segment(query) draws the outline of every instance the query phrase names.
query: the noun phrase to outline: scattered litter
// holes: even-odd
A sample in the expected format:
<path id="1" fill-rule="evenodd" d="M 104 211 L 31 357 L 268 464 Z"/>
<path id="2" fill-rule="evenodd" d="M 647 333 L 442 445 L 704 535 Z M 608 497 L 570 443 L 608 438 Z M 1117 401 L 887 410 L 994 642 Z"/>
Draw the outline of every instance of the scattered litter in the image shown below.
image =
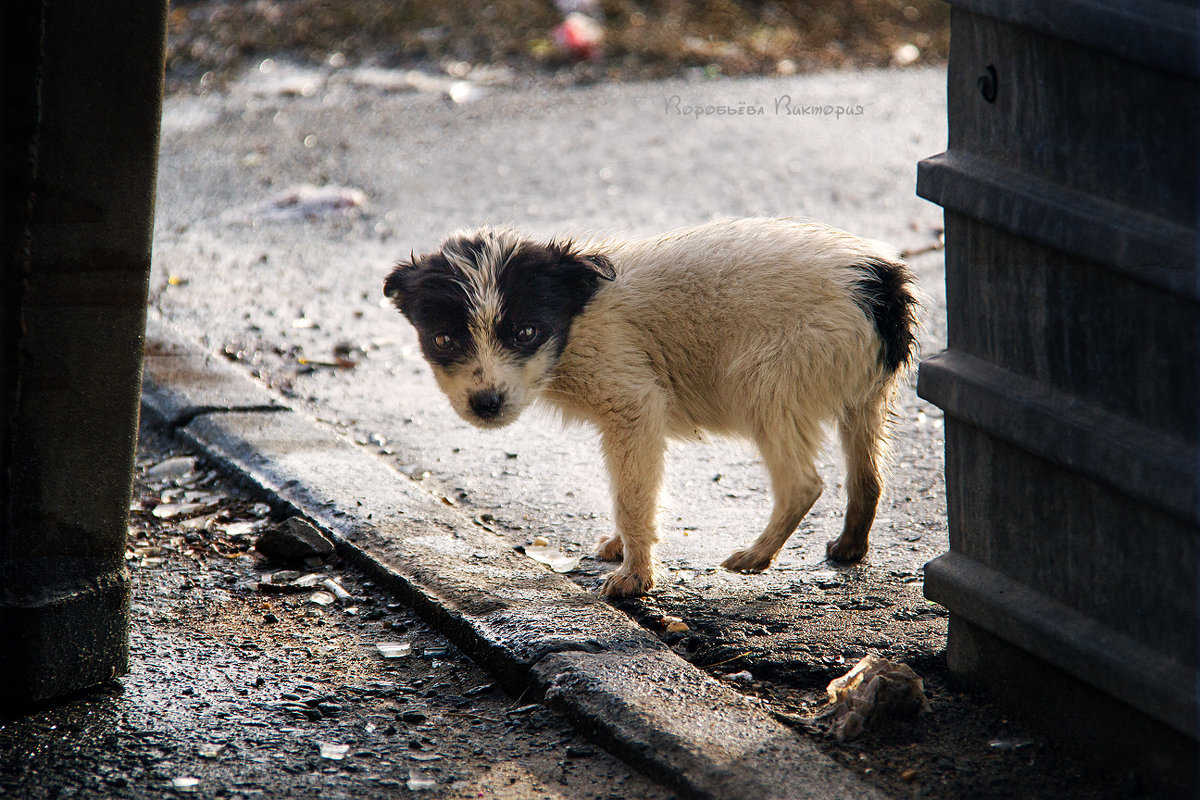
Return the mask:
<path id="1" fill-rule="evenodd" d="M 321 757 L 332 760 L 342 760 L 348 753 L 350 749 L 349 745 L 318 742 L 319 749 Z"/>
<path id="2" fill-rule="evenodd" d="M 269 581 L 276 584 L 293 583 L 300 580 L 300 573 L 293 570 L 279 570 L 281 571 L 271 573 L 268 577 Z"/>
<path id="3" fill-rule="evenodd" d="M 729 680 L 742 683 L 749 683 L 753 682 L 754 678 L 751 672 L 747 670 L 744 670 L 739 672 L 730 674 L 726 676 Z"/>
<path id="4" fill-rule="evenodd" d="M 311 359 L 304 357 L 298 357 L 297 361 L 301 366 L 311 368 L 344 369 L 352 369 L 356 367 L 358 362 L 348 358 L 336 357 L 332 360 L 327 360 Z"/>
<path id="5" fill-rule="evenodd" d="M 204 758 L 216 759 L 223 752 L 225 745 L 213 742 L 205 742 L 198 745 L 197 750 L 198 755 Z"/>
<path id="6" fill-rule="evenodd" d="M 195 513 L 207 509 L 213 504 L 209 502 L 192 502 L 190 503 L 161 503 L 153 509 L 152 514 L 154 517 L 162 519 L 170 519 Z"/>
<path id="7" fill-rule="evenodd" d="M 191 530 L 195 531 L 202 530 L 210 530 L 213 525 L 216 522 L 217 514 L 208 514 L 202 516 L 196 517 L 178 522 L 178 528 L 185 530 Z"/>
<path id="8" fill-rule="evenodd" d="M 321 606 L 328 606 L 335 602 L 336 599 L 334 595 L 328 592 L 322 591 L 315 591 L 308 598 L 308 602 Z"/>
<path id="9" fill-rule="evenodd" d="M 299 517 L 291 517 L 279 528 L 266 531 L 256 540 L 255 549 L 269 558 L 285 562 L 294 561 L 302 561 L 310 557 L 324 558 L 334 553 L 334 544 L 312 524 Z"/>
<path id="10" fill-rule="evenodd" d="M 374 645 L 384 659 L 394 659 L 408 656 L 412 654 L 412 647 L 411 643 L 399 642 L 379 642 Z"/>
<path id="11" fill-rule="evenodd" d="M 420 481 L 430 477 L 432 472 L 416 464 L 405 464 L 397 467 L 398 471 L 406 475 L 414 481 Z"/>
<path id="12" fill-rule="evenodd" d="M 218 525 L 227 535 L 234 537 L 249 536 L 256 532 L 260 521 L 238 521 Z"/>
<path id="13" fill-rule="evenodd" d="M 225 498 L 223 495 L 214 492 L 194 490 L 185 490 L 181 492 L 175 491 L 164 492 L 164 496 L 160 499 L 167 501 L 169 497 L 171 502 L 201 503 L 210 505 L 216 503 Z"/>
<path id="14" fill-rule="evenodd" d="M 437 784 L 435 780 L 422 773 L 415 771 L 410 771 L 410 776 L 407 782 L 407 788 L 411 791 L 415 791 L 430 790 L 436 788 Z"/>
<path id="15" fill-rule="evenodd" d="M 549 547 L 550 543 L 548 539 L 542 536 L 537 536 L 532 541 L 532 546 L 537 547 Z"/>
<path id="16" fill-rule="evenodd" d="M 917 770 L 909 768 L 902 771 L 899 776 L 901 780 L 906 783 L 913 783 L 918 776 Z"/>
<path id="17" fill-rule="evenodd" d="M 581 561 L 582 556 L 567 556 L 555 548 L 548 546 L 539 546 L 535 544 L 524 548 L 525 555 L 538 562 L 550 566 L 553 571 L 560 573 L 567 573 L 577 569 Z"/>
<path id="18" fill-rule="evenodd" d="M 198 459 L 194 456 L 175 456 L 164 460 L 146 470 L 146 477 L 155 480 L 177 480 L 188 477 L 194 477 Z"/>
<path id="19" fill-rule="evenodd" d="M 602 45 L 604 37 L 604 29 L 600 23 L 583 13 L 573 12 L 567 14 L 563 22 L 552 30 L 551 37 L 555 45 L 569 57 L 585 60 L 595 60 L 602 55 Z"/>
<path id="20" fill-rule="evenodd" d="M 447 90 L 447 96 L 453 102 L 460 105 L 472 102 L 479 99 L 485 95 L 486 91 L 469 81 L 459 80 L 452 83 Z"/>
<path id="21" fill-rule="evenodd" d="M 313 329 L 319 327 L 318 323 L 310 318 L 304 316 L 296 318 L 292 321 L 291 326 L 294 329 Z M 308 363 L 303 359 L 299 359 L 301 363 Z"/>
<path id="22" fill-rule="evenodd" d="M 820 713 L 816 719 L 828 723 L 830 733 L 840 742 L 856 737 L 869 727 L 890 718 L 915 716 L 930 711 L 930 705 L 924 693 L 923 681 L 908 665 L 891 661 L 875 655 L 867 655 L 845 675 L 831 682 L 827 688 L 828 697 L 832 705 Z"/>
<path id="23" fill-rule="evenodd" d="M 269 575 L 263 576 L 257 586 L 259 591 L 271 594 L 300 594 L 317 586 L 324 577 L 319 575 L 306 575 L 301 577 L 299 572 L 292 570 L 282 570 Z"/>
<path id="24" fill-rule="evenodd" d="M 664 616 L 661 623 L 664 625 L 665 631 L 669 633 L 686 632 L 690 630 L 689 626 L 680 618 L 672 616 Z"/>
<path id="25" fill-rule="evenodd" d="M 187 776 L 181 776 L 172 779 L 172 785 L 177 791 L 187 793 L 193 793 L 197 791 L 200 783 L 200 779 L 195 777 Z"/>
<path id="26" fill-rule="evenodd" d="M 365 194 L 359 190 L 335 185 L 317 186 L 310 184 L 300 184 L 289 188 L 265 201 L 229 211 L 222 215 L 223 222 L 250 224 L 260 222 L 295 222 L 310 221 L 331 217 L 344 217 L 358 215 L 366 204 Z"/>
<path id="27" fill-rule="evenodd" d="M 325 587 L 330 592 L 340 601 L 352 599 L 352 595 L 347 591 L 334 579 L 327 578 L 321 581 L 321 585 Z"/>
<path id="28" fill-rule="evenodd" d="M 919 60 L 921 53 L 920 49 L 912 43 L 907 43 L 895 49 L 892 55 L 892 61 L 897 66 L 908 66 Z"/>
<path id="29" fill-rule="evenodd" d="M 263 582 L 276 586 L 282 586 L 292 583 L 301 577 L 301 573 L 294 570 L 281 570 L 267 576 Z"/>
<path id="30" fill-rule="evenodd" d="M 1030 739 L 997 739 L 993 740 L 988 743 L 989 748 L 997 751 L 1008 752 L 1015 751 L 1029 746 L 1035 743 Z"/>

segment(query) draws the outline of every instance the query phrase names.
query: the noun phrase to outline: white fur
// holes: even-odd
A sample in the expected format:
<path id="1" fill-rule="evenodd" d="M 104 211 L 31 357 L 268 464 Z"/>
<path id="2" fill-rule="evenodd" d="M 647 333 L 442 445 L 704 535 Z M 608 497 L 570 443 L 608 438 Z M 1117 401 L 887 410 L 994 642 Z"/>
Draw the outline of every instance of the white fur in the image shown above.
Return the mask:
<path id="1" fill-rule="evenodd" d="M 602 282 L 590 303 L 575 318 L 564 350 L 557 361 L 542 353 L 526 363 L 506 357 L 482 326 L 475 332 L 479 357 L 452 372 L 436 369 L 439 383 L 461 415 L 472 420 L 467 395 L 484 387 L 499 386 L 512 396 L 514 406 L 488 428 L 511 421 L 535 395 L 568 417 L 597 427 L 613 487 L 616 534 L 601 541 L 597 555 L 624 562 L 606 581 L 602 592 L 613 597 L 650 591 L 654 584 L 653 546 L 658 539 L 656 513 L 668 437 L 694 438 L 701 431 L 747 438 L 757 445 L 771 476 L 775 506 L 766 530 L 752 545 L 731 555 L 723 564 L 733 570 L 759 571 L 768 567 L 823 489 L 814 464 L 823 436 L 821 423 L 836 420 L 847 457 L 850 500 L 844 534 L 829 544 L 830 556 L 850 560 L 863 557 L 880 487 L 880 462 L 884 453 L 886 408 L 898 377 L 881 363 L 882 341 L 871 319 L 854 299 L 861 273 L 847 267 L 868 257 L 898 263 L 897 254 L 888 247 L 819 224 L 789 219 L 741 219 L 715 222 L 643 240 L 599 240 L 579 245 L 579 252 L 606 255 L 617 272 L 615 280 Z M 487 277 L 499 261 L 466 268 L 480 304 L 505 302 L 493 296 Z"/>

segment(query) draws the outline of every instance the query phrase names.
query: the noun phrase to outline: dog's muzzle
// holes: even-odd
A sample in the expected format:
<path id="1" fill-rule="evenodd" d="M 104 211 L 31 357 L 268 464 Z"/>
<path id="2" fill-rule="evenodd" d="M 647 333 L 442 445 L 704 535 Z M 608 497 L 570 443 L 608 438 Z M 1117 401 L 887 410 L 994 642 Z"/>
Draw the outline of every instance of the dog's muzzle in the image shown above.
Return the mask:
<path id="1" fill-rule="evenodd" d="M 472 393 L 469 398 L 469 404 L 473 413 L 482 420 L 492 420 L 498 416 L 504 405 L 504 396 L 494 388 L 484 390 Z"/>

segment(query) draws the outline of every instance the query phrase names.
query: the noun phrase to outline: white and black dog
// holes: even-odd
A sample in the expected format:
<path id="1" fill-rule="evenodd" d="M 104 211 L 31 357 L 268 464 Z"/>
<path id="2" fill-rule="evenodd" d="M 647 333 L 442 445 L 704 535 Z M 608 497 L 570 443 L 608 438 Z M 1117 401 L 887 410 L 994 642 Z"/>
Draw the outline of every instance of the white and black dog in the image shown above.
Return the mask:
<path id="1" fill-rule="evenodd" d="M 750 547 L 734 552 L 722 565 L 731 570 L 754 572 L 767 569 L 823 490 L 814 462 L 823 439 L 822 423 L 836 421 L 847 464 L 848 505 L 842 535 L 827 544 L 828 557 L 846 562 L 863 558 L 881 489 L 881 465 L 886 455 L 888 407 L 900 374 L 913 358 L 918 303 L 909 269 L 888 247 L 823 225 L 796 219 L 732 219 L 681 229 L 650 239 L 536 242 L 509 229 L 488 227 L 451 236 L 438 251 L 399 264 L 385 280 L 385 293 L 417 329 L 422 350 L 457 414 L 479 428 L 496 428 L 511 423 L 536 398 L 551 404 L 568 420 L 587 421 L 598 428 L 613 490 L 616 533 L 598 543 L 597 557 L 624 562 L 603 584 L 602 594 L 615 597 L 649 592 L 655 581 L 656 514 L 668 437 L 693 438 L 701 432 L 746 437 L 756 444 L 770 474 L 775 505 L 765 530 Z"/>

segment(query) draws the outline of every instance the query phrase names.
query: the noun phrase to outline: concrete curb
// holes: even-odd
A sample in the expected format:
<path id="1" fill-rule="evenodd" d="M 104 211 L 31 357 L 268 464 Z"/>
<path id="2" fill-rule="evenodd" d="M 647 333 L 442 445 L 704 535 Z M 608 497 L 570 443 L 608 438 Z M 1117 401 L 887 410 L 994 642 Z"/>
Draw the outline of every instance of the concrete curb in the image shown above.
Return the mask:
<path id="1" fill-rule="evenodd" d="M 411 481 L 334 431 L 283 406 L 268 391 L 219 356 L 207 355 L 152 319 L 148 326 L 142 405 L 143 415 L 214 459 L 273 500 L 312 520 L 336 540 L 340 554 L 364 566 L 514 692 L 543 698 L 614 753 L 688 797 L 736 800 L 883 798 L 887 796 L 841 766 L 743 696 L 687 663 L 631 620 L 573 582 L 514 552 L 507 541 L 419 490 Z"/>

